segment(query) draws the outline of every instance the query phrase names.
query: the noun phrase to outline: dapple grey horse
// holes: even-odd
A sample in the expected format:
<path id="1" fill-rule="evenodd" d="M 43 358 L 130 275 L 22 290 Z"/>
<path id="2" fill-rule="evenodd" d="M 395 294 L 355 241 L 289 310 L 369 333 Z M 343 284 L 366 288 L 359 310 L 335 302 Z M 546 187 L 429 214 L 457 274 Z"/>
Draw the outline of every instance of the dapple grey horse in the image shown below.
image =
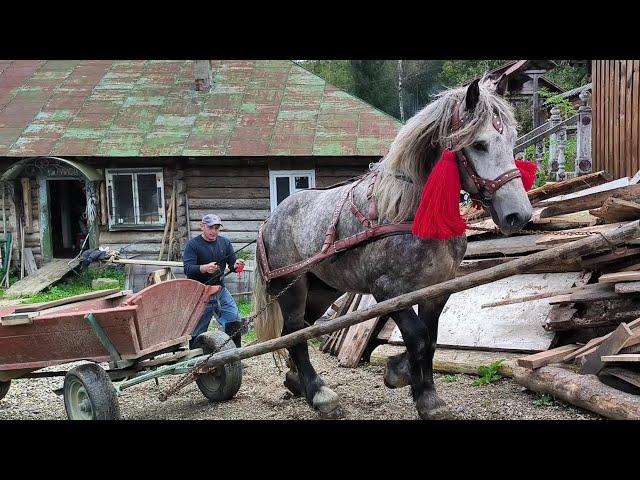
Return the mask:
<path id="1" fill-rule="evenodd" d="M 401 129 L 384 158 L 371 166 L 364 179 L 375 173 L 379 176 L 374 188 L 380 224 L 413 220 L 427 178 L 446 147 L 463 153 L 482 179 L 495 179 L 515 169 L 513 150 L 516 134 L 516 123 L 511 107 L 499 94 L 500 86 L 485 79 L 467 86 L 445 91 L 408 121 Z M 466 237 L 462 235 L 445 240 L 422 239 L 409 232 L 377 239 L 340 253 L 313 266 L 275 302 L 267 303 L 292 281 L 292 277 L 275 278 L 265 284 L 258 267 L 256 272 L 253 305 L 256 312 L 266 307 L 266 312 L 255 320 L 258 339 L 263 340 L 296 331 L 318 319 L 339 296 L 346 292 L 371 293 L 378 302 L 453 278 L 466 250 Z M 320 250 L 335 207 L 349 185 L 323 190 L 302 190 L 288 197 L 274 210 L 263 226 L 263 241 L 270 268 L 276 269 L 307 259 Z M 432 362 L 436 344 L 439 317 L 447 298 L 418 303 L 418 315 L 410 308 L 391 314 L 401 331 L 406 347 L 406 353 L 389 359 L 383 381 L 390 389 L 409 385 L 419 416 L 425 419 L 443 418 L 446 414 L 445 403 L 437 396 L 433 379 Z M 288 349 L 293 369 L 287 373 L 286 385 L 295 394 L 304 395 L 311 406 L 323 413 L 330 413 L 339 406 L 338 397 L 317 374 L 310 361 L 307 344 L 303 342 Z M 521 179 L 506 183 L 485 201 L 485 208 L 504 234 L 509 235 L 522 229 L 532 216 L 532 209 Z M 364 230 L 363 226 L 348 208 L 342 208 L 337 226 L 337 240 Z M 367 182 L 362 180 L 353 190 L 353 201 L 361 211 L 368 211 Z M 462 188 L 472 194 L 479 194 L 479 188 L 466 169 L 459 168 Z M 452 119 L 463 119 L 462 125 L 452 125 Z M 496 117 L 502 122 L 498 130 L 495 124 Z"/>

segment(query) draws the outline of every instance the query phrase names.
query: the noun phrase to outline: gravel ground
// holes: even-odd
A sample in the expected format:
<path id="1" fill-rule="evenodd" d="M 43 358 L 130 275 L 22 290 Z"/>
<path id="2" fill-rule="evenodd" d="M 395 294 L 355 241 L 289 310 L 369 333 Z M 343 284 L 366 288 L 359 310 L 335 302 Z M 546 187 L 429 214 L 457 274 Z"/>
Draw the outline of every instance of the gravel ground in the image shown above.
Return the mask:
<path id="1" fill-rule="evenodd" d="M 160 402 L 157 397 L 159 390 L 171 386 L 179 377 L 169 376 L 159 378 L 159 387 L 152 380 L 126 390 L 119 400 L 122 415 L 125 419 L 164 420 L 227 419 L 309 420 L 320 418 L 301 398 L 291 398 L 283 384 L 284 372 L 279 373 L 270 354 L 243 360 L 243 383 L 237 395 L 229 401 L 217 404 L 209 403 L 194 384 L 189 385 L 164 402 Z M 437 390 L 450 408 L 452 419 L 476 420 L 506 420 L 510 419 L 557 420 L 600 419 L 599 415 L 529 392 L 508 378 L 492 384 L 476 387 L 471 384 L 476 377 L 462 374 L 453 376 L 436 374 Z M 314 366 L 333 390 L 340 396 L 344 419 L 360 420 L 369 419 L 383 420 L 418 419 L 408 387 L 392 390 L 383 385 L 383 367 L 365 365 L 355 369 L 347 369 L 338 366 L 337 358 L 320 352 L 311 345 L 310 352 Z M 67 419 L 62 398 L 52 391 L 62 386 L 62 377 L 14 380 L 8 393 L 0 402 L 0 420 Z M 71 368 L 73 364 L 46 369 L 59 370 Z"/>

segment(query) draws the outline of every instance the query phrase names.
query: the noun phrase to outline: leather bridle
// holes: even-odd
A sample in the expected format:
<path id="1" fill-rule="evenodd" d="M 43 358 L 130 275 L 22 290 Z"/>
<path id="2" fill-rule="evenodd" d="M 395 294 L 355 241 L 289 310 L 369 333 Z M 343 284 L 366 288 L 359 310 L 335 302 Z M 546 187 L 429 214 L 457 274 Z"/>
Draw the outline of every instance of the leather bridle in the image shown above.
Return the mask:
<path id="1" fill-rule="evenodd" d="M 473 165 L 466 157 L 462 149 L 455 151 L 459 166 L 468 174 L 479 192 L 470 194 L 473 199 L 478 201 L 487 206 L 492 199 L 496 191 L 508 182 L 521 176 L 520 170 L 516 168 L 506 172 L 494 179 L 486 179 L 481 177 L 477 172 Z M 451 132 L 453 133 L 463 126 L 467 119 L 466 115 L 461 117 L 459 113 L 459 103 L 456 103 L 453 110 L 451 122 Z M 502 135 L 504 127 L 500 116 L 498 112 L 494 111 L 492 117 L 492 123 L 494 128 Z"/>

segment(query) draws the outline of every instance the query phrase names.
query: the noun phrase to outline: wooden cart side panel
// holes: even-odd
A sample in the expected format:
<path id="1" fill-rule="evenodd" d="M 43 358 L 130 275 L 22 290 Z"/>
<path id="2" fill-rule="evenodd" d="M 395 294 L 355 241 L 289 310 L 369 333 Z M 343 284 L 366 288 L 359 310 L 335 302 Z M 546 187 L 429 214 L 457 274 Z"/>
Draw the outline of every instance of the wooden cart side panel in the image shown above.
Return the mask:
<path id="1" fill-rule="evenodd" d="M 167 341 L 188 335 L 193 331 L 209 297 L 212 291 L 217 291 L 218 287 L 208 287 L 198 282 L 187 279 L 177 279 L 159 283 L 146 288 L 134 295 L 128 300 L 126 304 L 138 306 L 136 325 L 141 348 L 145 351 Z"/>
<path id="2" fill-rule="evenodd" d="M 84 317 L 88 311 L 33 317 L 33 323 L 26 325 L 0 326 L 0 370 L 11 370 L 23 368 L 40 368 L 80 360 L 106 361 L 110 359 L 108 351 L 101 344 Z M 118 307 L 118 308 L 94 311 L 94 315 L 110 339 L 124 358 L 135 358 L 141 354 L 134 321 L 137 307 Z"/>

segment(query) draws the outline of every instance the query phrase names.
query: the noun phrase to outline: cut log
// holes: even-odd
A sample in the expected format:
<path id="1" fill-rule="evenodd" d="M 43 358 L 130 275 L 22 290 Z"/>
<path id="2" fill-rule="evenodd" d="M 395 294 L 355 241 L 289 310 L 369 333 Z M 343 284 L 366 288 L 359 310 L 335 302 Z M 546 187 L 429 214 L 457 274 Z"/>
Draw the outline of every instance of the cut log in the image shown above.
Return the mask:
<path id="1" fill-rule="evenodd" d="M 600 185 L 591 187 L 577 192 L 556 196 L 540 202 L 540 205 L 548 205 L 559 201 L 577 198 L 601 192 L 611 191 L 620 188 L 629 186 L 629 177 L 623 177 Z"/>
<path id="2" fill-rule="evenodd" d="M 640 281 L 640 272 L 630 271 L 632 272 L 619 272 L 607 274 L 603 275 L 598 279 L 599 283 L 606 283 L 610 282 L 614 283 L 621 282 L 635 282 Z"/>
<path id="3" fill-rule="evenodd" d="M 619 352 L 623 347 L 625 343 L 629 338 L 633 337 L 633 333 L 627 324 L 623 323 L 618 326 L 615 331 L 597 347 L 594 352 L 587 357 L 585 362 L 581 367 L 579 371 L 580 374 L 597 374 L 602 368 L 604 364 L 601 359 L 602 356 L 613 355 Z"/>
<path id="4" fill-rule="evenodd" d="M 603 184 L 612 180 L 612 176 L 604 171 L 600 171 L 555 183 L 549 184 L 533 189 L 528 192 L 528 197 L 531 203 L 535 204 L 545 199 L 552 198 L 559 195 L 580 191 L 591 187 Z"/>
<path id="5" fill-rule="evenodd" d="M 547 394 L 571 404 L 594 412 L 611 419 L 640 419 L 640 396 L 625 393 L 604 384 L 594 375 L 580 375 L 560 366 L 547 366 L 533 370 L 515 365 L 513 369 L 514 379 L 518 384 L 538 393 Z"/>
<path id="6" fill-rule="evenodd" d="M 639 293 L 640 291 L 640 281 L 632 281 L 634 282 L 619 283 L 615 284 L 615 289 L 614 287 L 615 292 L 620 294 Z"/>
<path id="7" fill-rule="evenodd" d="M 461 373 L 477 375 L 479 367 L 488 365 L 500 359 L 505 359 L 499 366 L 498 373 L 505 377 L 512 377 L 512 370 L 519 355 L 514 353 L 506 352 L 493 352 L 474 350 L 466 350 L 442 348 L 436 348 L 433 360 L 433 371 L 443 373 Z M 385 366 L 389 357 L 397 355 L 406 351 L 406 347 L 384 344 L 375 348 L 371 354 L 370 361 L 371 365 Z"/>
<path id="8" fill-rule="evenodd" d="M 585 210 L 589 210 L 601 207 L 608 198 L 611 197 L 632 201 L 636 201 L 640 200 L 640 185 L 631 185 L 629 186 L 620 188 L 613 190 L 595 193 L 581 197 L 559 201 L 547 207 L 540 213 L 540 217 L 543 218 Z"/>
<path id="9" fill-rule="evenodd" d="M 611 197 L 606 200 L 600 208 L 590 210 L 589 212 L 594 216 L 601 218 L 607 223 L 634 220 L 640 218 L 640 204 L 635 202 Z"/>
<path id="10" fill-rule="evenodd" d="M 553 363 L 559 363 L 567 354 L 579 349 L 578 345 L 572 344 L 559 347 L 517 359 L 517 363 L 519 366 L 531 369 L 535 369 Z"/>
<path id="11" fill-rule="evenodd" d="M 529 271 L 533 266 L 572 255 L 585 255 L 599 250 L 608 245 L 613 246 L 623 243 L 629 239 L 640 236 L 640 222 L 634 221 L 612 232 L 563 245 L 485 270 L 430 286 L 380 302 L 371 307 L 351 313 L 331 321 L 316 324 L 278 338 L 239 348 L 222 351 L 207 357 L 205 365 L 208 369 L 291 346 L 375 317 L 384 315 L 413 305 L 420 301 L 438 298 L 498 279 Z M 166 394 L 158 396 L 162 402 L 168 398 Z"/>

